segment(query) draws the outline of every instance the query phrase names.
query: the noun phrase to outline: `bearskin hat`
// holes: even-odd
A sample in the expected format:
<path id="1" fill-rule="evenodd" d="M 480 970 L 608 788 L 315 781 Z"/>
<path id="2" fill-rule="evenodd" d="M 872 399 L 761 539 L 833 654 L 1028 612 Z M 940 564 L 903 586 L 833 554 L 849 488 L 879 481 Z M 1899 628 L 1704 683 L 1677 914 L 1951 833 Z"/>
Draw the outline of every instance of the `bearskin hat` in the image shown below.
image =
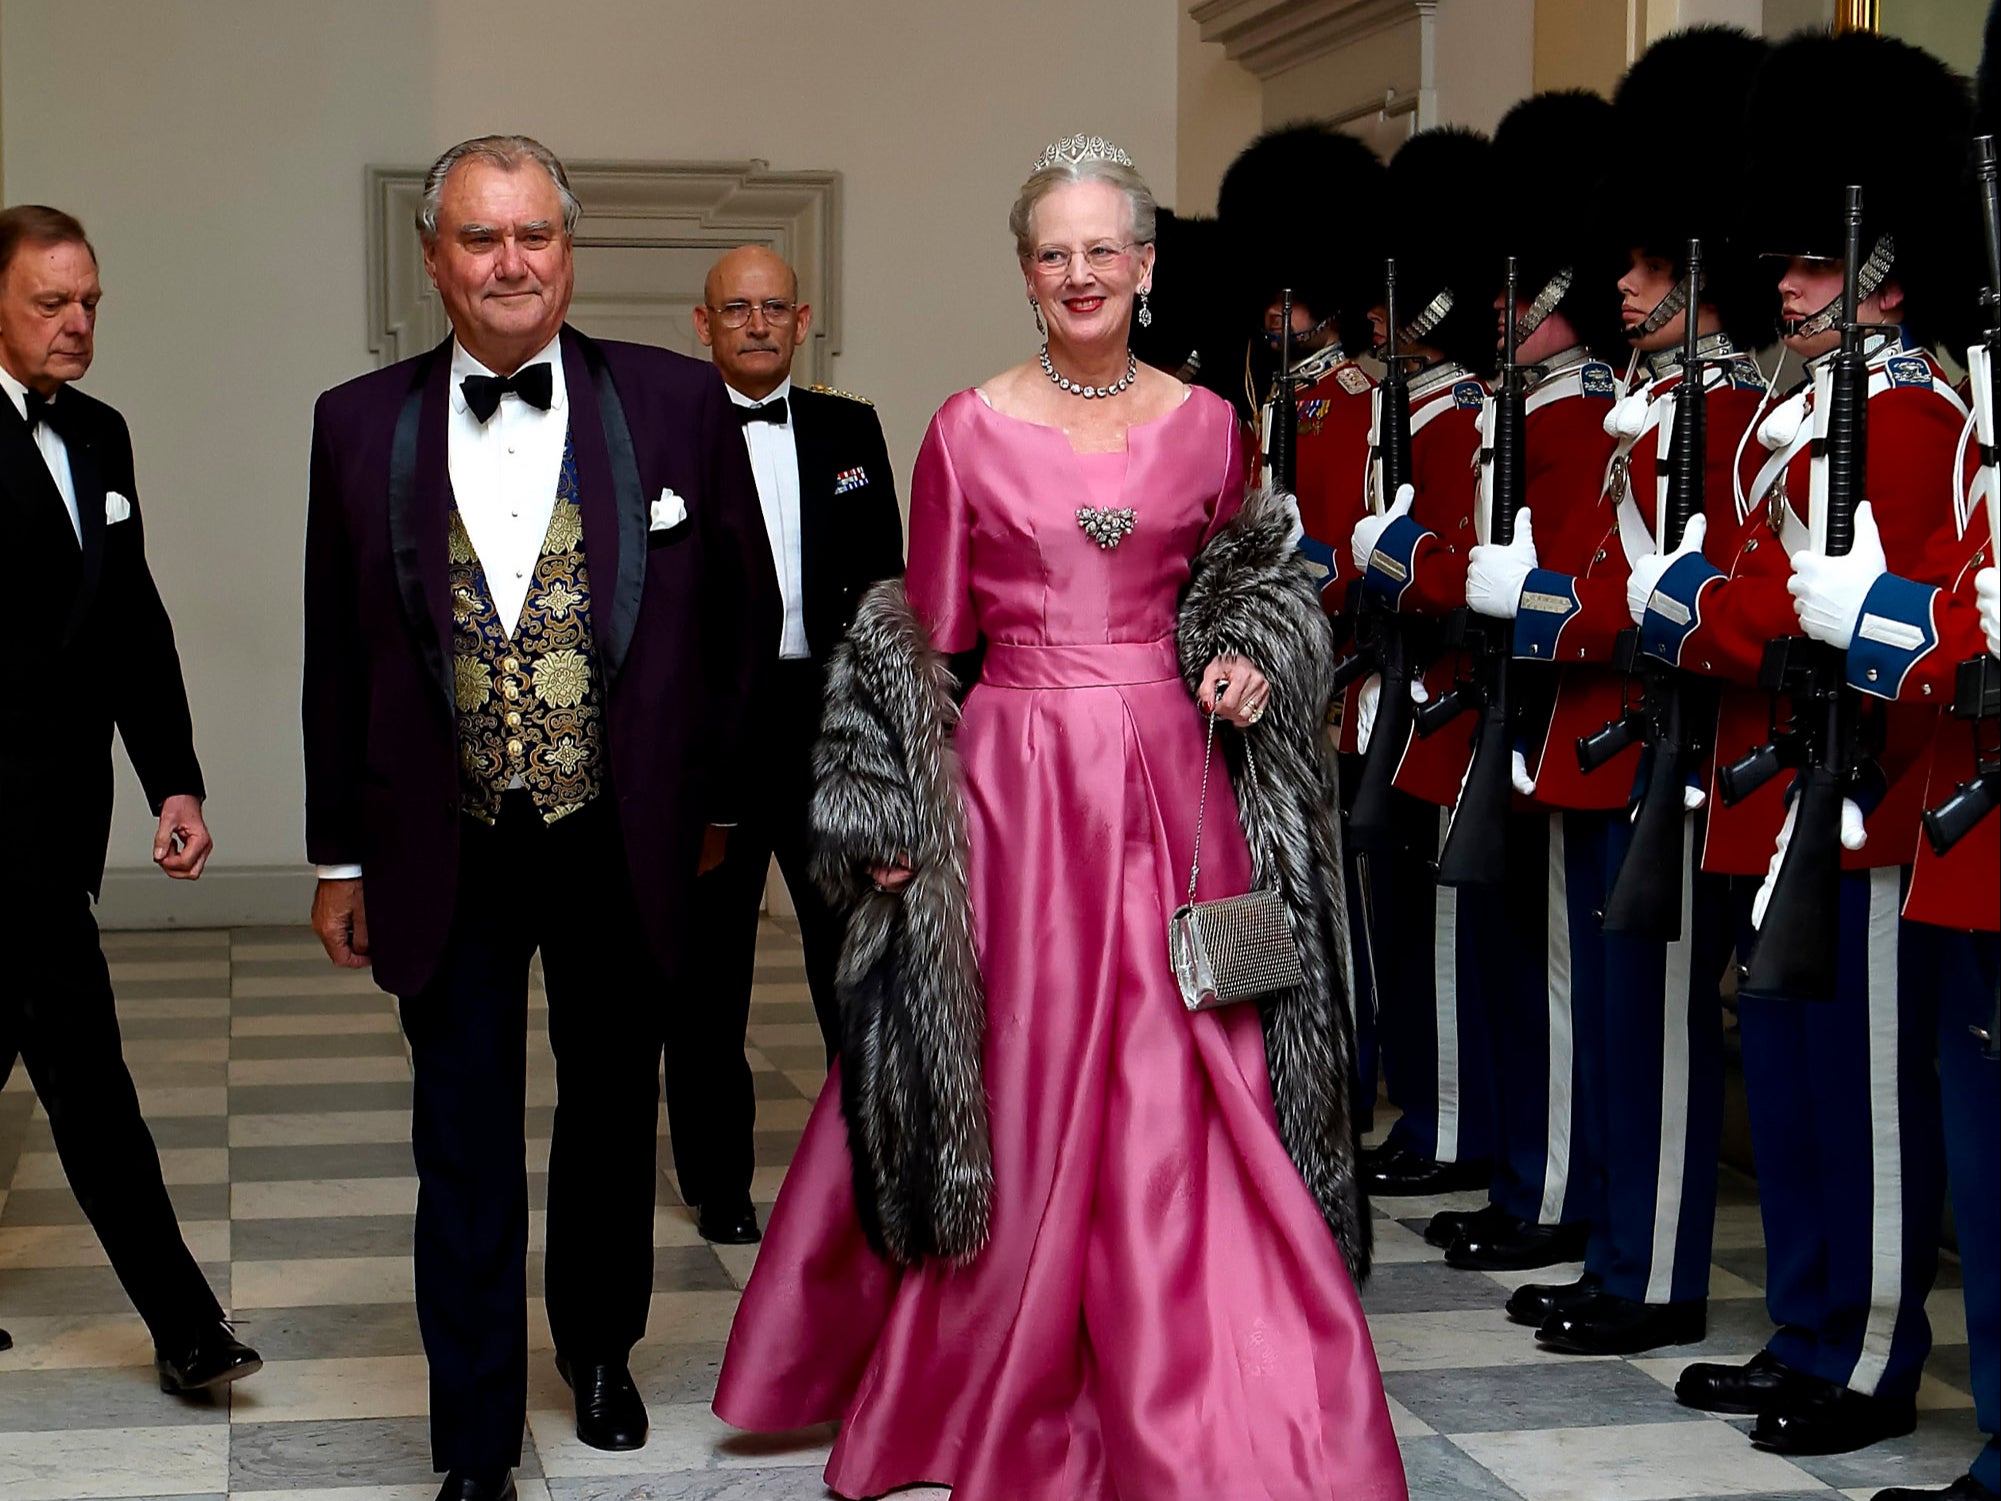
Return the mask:
<path id="1" fill-rule="evenodd" d="M 1623 267 L 1605 235 L 1601 208 L 1613 151 L 1612 105 L 1585 89 L 1538 93 L 1515 104 L 1500 121 L 1492 141 L 1500 204 L 1497 252 L 1516 258 L 1518 298 L 1527 303 L 1567 269 L 1571 285 L 1556 305 L 1592 352 L 1617 359 L 1623 355 L 1616 281 Z"/>
<path id="2" fill-rule="evenodd" d="M 1240 401 L 1243 330 L 1213 294 L 1214 268 L 1226 254 L 1221 226 L 1215 219 L 1156 210 L 1156 260 L 1149 299 L 1153 320 L 1147 328 L 1132 324 L 1131 348 L 1140 361 L 1170 372 L 1182 371 L 1193 356 L 1198 367 L 1193 382 Z"/>
<path id="3" fill-rule="evenodd" d="M 1348 342 L 1360 344 L 1380 276 L 1382 254 L 1379 227 L 1386 169 L 1366 143 L 1321 122 L 1293 123 L 1261 135 L 1232 162 L 1219 187 L 1218 210 L 1234 268 L 1244 280 L 1242 314 L 1245 327 L 1255 327 L 1258 317 L 1286 287 L 1318 318 L 1334 318 Z"/>
<path id="4" fill-rule="evenodd" d="M 1424 337 L 1424 342 L 1479 373 L 1491 373 L 1496 363 L 1496 318 L 1493 303 L 1500 280 L 1493 238 L 1493 146 L 1487 136 L 1465 127 L 1447 126 L 1420 131 L 1403 144 L 1389 163 L 1386 255 L 1396 258 L 1398 275 L 1398 320 L 1407 329 L 1440 294 L 1451 293 L 1451 308 Z"/>
<path id="5" fill-rule="evenodd" d="M 1974 134 L 1995 134 L 2001 131 L 2001 0 L 1996 0 L 1989 10 L 1976 86 L 1976 113 Z"/>
<path id="6" fill-rule="evenodd" d="M 1682 273 L 1689 239 L 1701 240 L 1706 300 L 1715 307 L 1726 331 L 1738 348 L 1755 349 L 1772 342 L 1776 318 L 1775 277 L 1739 235 L 1739 194 L 1734 167 L 1745 147 L 1745 114 L 1755 78 L 1771 50 L 1768 43 L 1732 26 L 1702 25 L 1660 38 L 1628 70 L 1613 95 L 1619 166 L 1612 174 L 1606 201 L 1609 236 L 1622 252 L 1636 247 L 1671 261 Z"/>
<path id="7" fill-rule="evenodd" d="M 1973 307 L 1974 259 L 1963 189 L 1972 115 L 1968 82 L 1933 55 L 1894 38 L 1857 32 L 1800 34 L 1775 47 L 1758 75 L 1747 112 L 1744 200 L 1745 247 L 1759 254 L 1840 259 L 1845 250 L 1846 186 L 1859 183 L 1863 190 L 1862 246 L 1865 257 L 1885 234 L 1893 240 L 1894 258 L 1888 274 L 1906 293 L 1904 320 L 1920 343 L 1959 342 Z"/>

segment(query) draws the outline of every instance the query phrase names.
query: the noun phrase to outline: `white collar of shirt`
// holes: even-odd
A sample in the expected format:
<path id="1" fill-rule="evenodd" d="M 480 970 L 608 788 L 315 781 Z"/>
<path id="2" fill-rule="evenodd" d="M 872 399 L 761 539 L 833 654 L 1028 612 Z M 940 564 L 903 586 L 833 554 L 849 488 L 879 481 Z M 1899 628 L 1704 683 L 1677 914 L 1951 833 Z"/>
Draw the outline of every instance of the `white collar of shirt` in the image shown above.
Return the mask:
<path id="1" fill-rule="evenodd" d="M 463 389 L 463 381 L 468 375 L 491 376 L 498 375 L 468 353 L 454 336 L 449 380 L 449 399 L 454 413 L 463 416 L 469 413 Z M 559 333 L 546 347 L 523 362 L 521 369 L 536 363 L 547 363 L 551 365 L 552 397 L 549 412 L 555 413 L 566 409 L 567 397 Z"/>
<path id="2" fill-rule="evenodd" d="M 26 397 L 28 388 L 1 365 L 0 367 L 0 386 L 4 388 L 19 415 L 26 421 Z"/>
<path id="3" fill-rule="evenodd" d="M 789 399 L 792 389 L 792 380 L 788 375 L 776 388 L 761 399 L 754 399 L 745 395 L 725 382 L 725 389 L 732 403 L 740 407 L 753 407 L 760 406 L 779 398 L 787 398 L 787 417 L 784 426 L 791 426 L 791 405 Z"/>
<path id="4" fill-rule="evenodd" d="M 51 478 L 63 502 L 74 532 L 81 544 L 82 530 L 79 509 L 65 441 L 49 424 L 39 423 L 30 432 L 30 438 L 42 455 Z M 27 387 L 0 366 L 0 383 L 25 423 Z"/>

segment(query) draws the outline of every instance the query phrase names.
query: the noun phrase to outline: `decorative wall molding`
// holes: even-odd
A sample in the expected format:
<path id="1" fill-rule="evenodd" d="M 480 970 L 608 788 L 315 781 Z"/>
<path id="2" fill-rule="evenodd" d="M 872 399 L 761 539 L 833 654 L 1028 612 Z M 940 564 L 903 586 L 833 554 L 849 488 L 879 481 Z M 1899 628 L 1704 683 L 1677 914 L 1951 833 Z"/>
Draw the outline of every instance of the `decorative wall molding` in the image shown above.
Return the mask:
<path id="1" fill-rule="evenodd" d="M 1263 81 L 1362 38 L 1407 23 L 1432 10 L 1436 0 L 1199 0 L 1188 8 L 1205 42 L 1222 44 L 1227 56 Z"/>
<path id="2" fill-rule="evenodd" d="M 835 171 L 774 171 L 762 160 L 723 163 L 579 162 L 566 164 L 573 188 L 585 207 L 576 235 L 580 285 L 574 320 L 644 325 L 670 308 L 677 316 L 699 293 L 700 277 L 716 254 L 739 243 L 767 244 L 799 270 L 802 298 L 815 308 L 811 337 L 798 356 L 795 376 L 803 382 L 827 379 L 841 345 L 840 262 L 841 179 Z M 447 332 L 443 309 L 424 271 L 414 220 L 425 168 L 371 166 L 366 170 L 368 348 L 384 366 L 436 344 Z M 598 287 L 586 273 L 595 253 L 599 265 L 622 273 Z"/>

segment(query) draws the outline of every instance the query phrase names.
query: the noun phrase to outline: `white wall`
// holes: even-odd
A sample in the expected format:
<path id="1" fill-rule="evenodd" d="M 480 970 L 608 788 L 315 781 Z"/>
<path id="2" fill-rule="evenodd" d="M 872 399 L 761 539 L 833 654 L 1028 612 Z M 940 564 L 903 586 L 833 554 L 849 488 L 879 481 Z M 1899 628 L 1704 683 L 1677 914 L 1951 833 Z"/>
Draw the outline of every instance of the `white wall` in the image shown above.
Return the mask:
<path id="1" fill-rule="evenodd" d="M 310 408 L 318 390 L 365 369 L 362 170 L 369 163 L 423 164 L 452 140 L 489 130 L 525 130 L 572 158 L 743 159 L 844 173 L 844 342 L 834 380 L 875 399 L 903 477 L 929 414 L 950 393 L 1029 353 L 1032 334 L 1005 229 L 1006 207 L 1040 146 L 1076 129 L 1112 136 L 1131 151 L 1165 203 L 1176 201 L 1176 0 L 1018 0 L 984 8 L 914 0 L 738 0 L 728 5 L 676 0 L 341 0 L 336 5 L 239 0 L 7 0 L 0 8 L 0 127 L 7 201 L 51 201 L 82 216 L 100 252 L 107 291 L 90 390 L 124 409 L 133 427 L 154 568 L 177 623 L 208 780 L 219 853 L 201 889 L 171 889 L 143 870 L 151 831 L 135 782 L 123 771 L 105 916 L 285 921 L 302 915 L 298 592 Z"/>

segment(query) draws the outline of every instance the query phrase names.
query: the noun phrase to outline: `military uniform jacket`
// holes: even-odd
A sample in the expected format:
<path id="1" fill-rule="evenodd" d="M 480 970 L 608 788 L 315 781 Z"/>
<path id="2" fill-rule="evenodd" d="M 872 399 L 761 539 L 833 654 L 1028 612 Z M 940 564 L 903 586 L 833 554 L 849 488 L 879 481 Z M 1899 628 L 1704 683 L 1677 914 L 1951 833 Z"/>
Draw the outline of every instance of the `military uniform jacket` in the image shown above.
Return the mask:
<path id="1" fill-rule="evenodd" d="M 1667 496 L 1671 438 L 1683 375 L 1679 363 L 1637 385 L 1606 419 L 1631 415 L 1607 437 L 1614 449 L 1603 465 L 1598 503 L 1580 515 L 1598 534 L 1584 542 L 1581 527 L 1566 527 L 1554 538 L 1545 527 L 1543 508 L 1531 492 L 1541 564 L 1526 581 L 1513 641 L 1517 658 L 1562 664 L 1547 732 L 1529 756 L 1539 803 L 1561 808 L 1599 809 L 1623 807 L 1630 799 L 1642 749 L 1636 745 L 1588 775 L 1579 766 L 1575 743 L 1621 717 L 1626 708 L 1630 680 L 1609 668 L 1618 636 L 1632 624 L 1625 595 L 1632 563 L 1656 551 L 1658 519 Z M 1732 558 L 1738 524 L 1733 469 L 1739 442 L 1761 407 L 1765 385 L 1747 356 L 1729 367 L 1706 367 L 1706 555 L 1722 566 Z"/>
<path id="2" fill-rule="evenodd" d="M 1320 596 L 1329 615 L 1337 615 L 1344 607 L 1348 586 L 1357 577 L 1348 546 L 1354 527 L 1366 511 L 1374 381 L 1356 363 L 1332 347 L 1321 353 L 1334 356 L 1311 384 L 1297 389 L 1296 492 L 1304 535 L 1299 548 L 1323 574 Z"/>
<path id="3" fill-rule="evenodd" d="M 1390 601 L 1399 613 L 1441 617 L 1464 605 L 1466 572 L 1477 494 L 1481 411 L 1489 388 L 1457 363 L 1445 362 L 1418 373 L 1410 382 L 1413 504 L 1410 514 L 1385 528 L 1368 563 L 1366 587 Z M 1393 783 L 1400 790 L 1443 807 L 1454 804 L 1471 755 L 1471 731 L 1464 718 L 1425 738 L 1411 731 Z M 1464 653 L 1441 653 L 1425 672 L 1426 687 L 1435 695 L 1445 692 L 1470 666 Z M 1375 458 L 1372 451 L 1370 484 L 1377 489 Z M 1386 508 L 1395 496 L 1382 496 Z"/>
<path id="4" fill-rule="evenodd" d="M 1887 572 L 1867 595 L 1847 663 L 1849 684 L 1864 694 L 1929 707 L 1934 720 L 1922 807 L 1935 807 L 1975 773 L 1975 726 L 1949 714 L 1958 664 L 1987 650 L 1975 603 L 1974 575 L 1992 561 L 1985 506 L 1994 503 L 1991 495 L 1973 513 L 1958 539 L 1962 561 L 1949 587 L 1934 588 Z M 2001 818 L 1989 814 L 1962 837 L 1945 857 L 1938 854 L 1921 839 L 1903 913 L 1912 919 L 1954 929 L 1994 931 L 2001 928 Z"/>
<path id="5" fill-rule="evenodd" d="M 1716 764 L 1726 764 L 1770 740 L 1770 696 L 1755 687 L 1766 642 L 1801 632 L 1789 591 L 1790 555 L 1808 543 L 1813 391 L 1810 378 L 1767 414 L 1744 444 L 1736 470 L 1742 531 L 1727 568 L 1699 556 L 1678 562 L 1660 579 L 1642 627 L 1647 654 L 1734 686 L 1723 694 L 1714 746 Z M 1948 584 L 1957 569 L 1945 539 L 1956 537 L 1953 466 L 1966 408 L 1931 355 L 1886 338 L 1870 354 L 1866 482 L 1891 572 L 1934 585 Z M 1908 865 L 1916 854 L 1933 711 L 1920 704 L 1885 705 L 1882 794 L 1865 810 L 1868 839 L 1862 851 L 1844 851 L 1844 869 Z M 1789 779 L 1780 775 L 1734 807 L 1725 807 L 1712 784 L 1703 865 L 1713 872 L 1738 875 L 1764 875 L 1784 816 Z"/>
<path id="6" fill-rule="evenodd" d="M 69 385 L 56 398 L 80 523 L 80 540 L 40 450 L 13 402 L 0 398 L 0 507 L 25 568 L 19 600 L 35 667 L 25 678 L 32 697 L 9 712 L 9 734 L 0 737 L 0 772 L 13 795 L 22 848 L 33 853 L 35 885 L 60 893 L 99 892 L 113 806 L 112 735 L 115 727 L 155 814 L 170 795 L 205 795 L 173 630 L 147 564 L 131 440 L 118 411 Z"/>

